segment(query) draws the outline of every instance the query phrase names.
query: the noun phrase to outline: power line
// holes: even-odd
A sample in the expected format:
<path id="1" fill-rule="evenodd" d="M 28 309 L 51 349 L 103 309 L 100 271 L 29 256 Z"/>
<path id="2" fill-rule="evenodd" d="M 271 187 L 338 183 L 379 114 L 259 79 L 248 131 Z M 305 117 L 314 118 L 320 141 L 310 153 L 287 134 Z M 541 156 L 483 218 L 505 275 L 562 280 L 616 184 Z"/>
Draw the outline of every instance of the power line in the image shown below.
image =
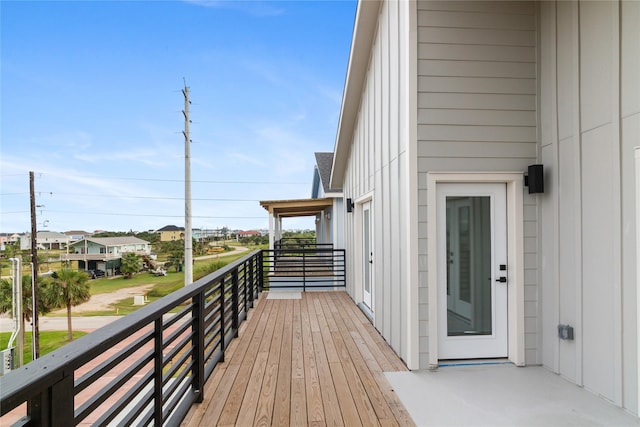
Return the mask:
<path id="1" fill-rule="evenodd" d="M 183 218 L 185 215 L 170 215 L 148 214 L 123 213 L 109 212 L 90 212 L 70 211 L 48 210 L 47 209 L 47 213 L 54 213 L 77 214 L 85 215 L 108 216 L 119 216 L 142 217 L 176 218 Z M 208 219 L 265 219 L 267 216 L 205 216 L 193 215 L 193 218 Z"/>
<path id="2" fill-rule="evenodd" d="M 167 197 L 145 196 L 112 195 L 106 194 L 100 194 L 72 193 L 46 192 L 53 196 L 57 195 L 87 197 L 113 198 L 124 199 L 139 199 L 162 200 L 184 200 L 184 197 Z M 203 201 L 239 202 L 258 202 L 261 200 L 255 199 L 236 199 L 214 198 L 192 198 L 192 200 Z M 14 193 L 18 195 L 23 193 Z"/>
<path id="3" fill-rule="evenodd" d="M 274 181 L 235 181 L 213 180 L 191 180 L 192 183 L 222 184 L 246 184 L 255 185 L 259 184 L 270 185 L 309 185 L 309 182 L 296 182 Z M 151 178 L 116 177 L 109 176 L 108 179 L 117 180 L 138 181 L 161 182 L 169 182 L 184 183 L 184 179 Z M 75 175 L 69 174 L 64 177 L 85 178 L 105 179 L 105 177 L 90 175 Z M 41 176 L 47 174 L 41 173 Z"/>
<path id="4" fill-rule="evenodd" d="M 14 214 L 20 214 L 29 213 L 29 211 L 7 211 L 5 212 L 0 212 L 1 215 Z"/>

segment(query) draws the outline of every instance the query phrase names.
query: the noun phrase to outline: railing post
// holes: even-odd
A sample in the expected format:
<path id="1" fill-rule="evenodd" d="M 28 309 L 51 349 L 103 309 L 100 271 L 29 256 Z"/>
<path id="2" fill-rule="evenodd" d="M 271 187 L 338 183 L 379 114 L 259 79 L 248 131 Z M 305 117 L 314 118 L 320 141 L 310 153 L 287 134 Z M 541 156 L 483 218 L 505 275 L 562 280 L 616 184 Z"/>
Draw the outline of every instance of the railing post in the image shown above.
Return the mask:
<path id="1" fill-rule="evenodd" d="M 248 263 L 248 260 L 245 260 L 242 265 L 243 271 L 244 286 L 243 301 L 244 312 L 247 313 L 248 311 L 248 286 L 247 288 L 248 280 L 248 271 L 247 267 Z"/>
<path id="2" fill-rule="evenodd" d="M 222 276 L 220 284 L 220 341 L 221 357 L 220 362 L 224 362 L 225 358 L 225 297 L 225 278 Z"/>
<path id="3" fill-rule="evenodd" d="M 261 250 L 259 254 L 259 258 L 258 263 L 259 261 L 259 271 L 258 290 L 258 294 L 262 292 L 264 285 L 264 250 Z"/>
<path id="4" fill-rule="evenodd" d="M 246 283 L 245 287 L 246 291 L 246 295 L 248 299 L 248 308 L 254 308 L 253 300 L 254 302 L 254 275 L 255 261 L 256 257 L 253 257 L 248 260 L 249 265 L 248 276 L 246 276 Z M 248 311 L 247 307 L 244 309 Z"/>
<path id="5" fill-rule="evenodd" d="M 68 372 L 64 371 L 62 380 L 45 390 L 34 398 L 30 399 L 28 403 L 27 413 L 31 421 L 29 425 L 34 425 L 44 427 L 53 427 L 61 425 L 75 425 L 74 418 L 74 379 L 73 372 Z"/>
<path id="6" fill-rule="evenodd" d="M 238 337 L 238 333 L 239 323 L 238 321 L 239 317 L 239 308 L 238 310 L 239 303 L 239 299 L 238 272 L 237 268 L 233 270 L 232 277 L 232 329 L 234 332 L 234 337 Z"/>
<path id="7" fill-rule="evenodd" d="M 192 325 L 193 330 L 192 347 L 194 361 L 193 370 L 193 381 L 192 388 L 196 394 L 195 402 L 202 403 L 203 401 L 205 378 L 205 361 L 204 352 L 205 330 L 205 290 L 203 290 L 193 297 L 193 301 L 194 313 L 193 312 L 194 322 Z"/>
<path id="8" fill-rule="evenodd" d="M 163 381 L 163 322 L 161 318 L 155 320 L 154 325 L 154 404 L 154 425 L 163 425 L 163 395 L 162 397 Z"/>
<path id="9" fill-rule="evenodd" d="M 303 269 L 302 275 L 303 273 L 303 291 L 306 292 L 306 251 L 303 245 L 302 251 L 303 267 L 302 271 Z"/>

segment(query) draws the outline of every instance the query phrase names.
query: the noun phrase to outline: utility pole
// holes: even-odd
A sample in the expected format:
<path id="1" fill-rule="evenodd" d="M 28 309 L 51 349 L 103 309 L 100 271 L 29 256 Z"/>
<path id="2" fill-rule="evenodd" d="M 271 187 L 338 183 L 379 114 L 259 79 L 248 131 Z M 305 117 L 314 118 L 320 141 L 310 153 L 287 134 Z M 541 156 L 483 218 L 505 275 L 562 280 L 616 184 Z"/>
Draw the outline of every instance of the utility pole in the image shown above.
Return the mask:
<path id="1" fill-rule="evenodd" d="M 186 286 L 193 283 L 193 268 L 192 245 L 192 226 L 191 203 L 191 182 L 190 159 L 190 146 L 191 142 L 190 135 L 190 110 L 189 89 L 185 82 L 184 88 L 182 91 L 184 98 L 184 108 L 183 113 L 185 122 L 184 123 L 185 160 L 185 251 L 184 282 Z"/>
<path id="2" fill-rule="evenodd" d="M 33 360 L 39 357 L 39 327 L 38 304 L 38 271 L 39 271 L 37 255 L 37 233 L 36 210 L 35 192 L 34 185 L 34 171 L 29 171 L 30 193 L 31 227 L 31 240 L 33 272 L 32 275 L 32 311 L 33 333 L 33 344 L 34 342 Z"/>

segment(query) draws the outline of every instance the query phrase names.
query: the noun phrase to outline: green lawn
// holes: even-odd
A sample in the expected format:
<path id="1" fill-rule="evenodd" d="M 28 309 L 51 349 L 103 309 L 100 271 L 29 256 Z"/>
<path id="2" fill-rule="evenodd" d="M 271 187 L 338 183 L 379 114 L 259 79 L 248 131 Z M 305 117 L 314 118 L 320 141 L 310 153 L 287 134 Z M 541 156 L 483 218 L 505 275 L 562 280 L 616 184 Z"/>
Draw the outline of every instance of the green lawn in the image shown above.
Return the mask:
<path id="1" fill-rule="evenodd" d="M 91 295 L 111 292 L 120 289 L 149 284 L 154 284 L 153 288 L 147 292 L 148 301 L 152 302 L 159 299 L 184 286 L 184 272 L 176 272 L 172 268 L 166 276 L 154 276 L 146 272 L 136 274 L 130 279 L 124 279 L 123 277 L 109 278 L 103 278 L 91 280 Z M 250 252 L 243 252 L 238 254 L 222 257 L 218 259 L 214 258 L 199 260 L 195 262 L 193 271 L 194 281 L 211 273 L 247 255 Z M 112 306 L 112 310 L 89 312 L 83 312 L 83 316 L 125 315 L 135 311 L 142 306 L 133 306 L 133 297 L 129 297 L 116 302 Z"/>
<path id="2" fill-rule="evenodd" d="M 40 354 L 41 356 L 51 352 L 59 348 L 68 343 L 67 338 L 68 331 L 40 331 Z M 32 332 L 25 332 L 24 357 L 24 362 L 25 364 L 32 361 L 32 350 L 31 348 Z M 0 348 L 5 349 L 11 336 L 11 332 L 0 332 Z M 86 334 L 86 332 L 78 331 L 73 331 L 73 338 L 76 339 Z"/>

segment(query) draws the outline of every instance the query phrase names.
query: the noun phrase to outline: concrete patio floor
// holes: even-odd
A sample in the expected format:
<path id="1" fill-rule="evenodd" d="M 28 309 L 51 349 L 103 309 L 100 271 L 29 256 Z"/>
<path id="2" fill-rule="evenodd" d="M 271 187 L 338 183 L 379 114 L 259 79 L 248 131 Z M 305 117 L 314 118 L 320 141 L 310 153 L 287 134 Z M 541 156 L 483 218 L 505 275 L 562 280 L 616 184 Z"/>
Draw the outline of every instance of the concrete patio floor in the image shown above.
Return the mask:
<path id="1" fill-rule="evenodd" d="M 437 371 L 389 372 L 385 375 L 417 426 L 622 426 L 640 426 L 640 419 L 611 404 L 605 400 L 575 385 L 542 367 L 529 367 L 519 368 L 510 364 L 463 365 L 440 367 Z"/>

